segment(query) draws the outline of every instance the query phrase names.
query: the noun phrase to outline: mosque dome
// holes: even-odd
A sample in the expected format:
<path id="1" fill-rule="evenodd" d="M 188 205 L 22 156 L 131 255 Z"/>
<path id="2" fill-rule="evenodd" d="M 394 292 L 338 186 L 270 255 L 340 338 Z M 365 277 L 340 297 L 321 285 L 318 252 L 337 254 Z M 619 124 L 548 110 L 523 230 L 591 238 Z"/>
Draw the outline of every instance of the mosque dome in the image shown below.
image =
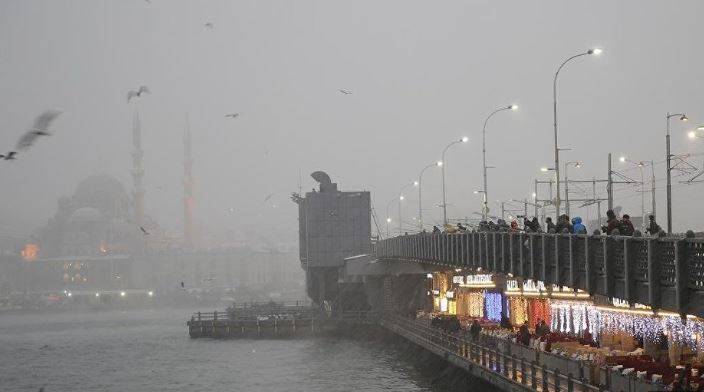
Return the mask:
<path id="1" fill-rule="evenodd" d="M 91 207 L 97 210 L 101 215 L 117 216 L 121 216 L 127 213 L 129 202 L 129 197 L 124 187 L 118 180 L 111 176 L 107 175 L 92 175 L 81 181 L 77 187 L 73 197 L 73 201 L 81 210 L 85 207 Z"/>

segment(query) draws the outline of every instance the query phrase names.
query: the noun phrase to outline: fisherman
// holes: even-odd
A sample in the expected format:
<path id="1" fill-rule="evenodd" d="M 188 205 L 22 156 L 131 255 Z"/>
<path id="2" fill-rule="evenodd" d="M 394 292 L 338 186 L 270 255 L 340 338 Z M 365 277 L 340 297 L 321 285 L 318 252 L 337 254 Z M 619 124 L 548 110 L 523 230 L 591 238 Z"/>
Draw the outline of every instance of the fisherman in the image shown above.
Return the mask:
<path id="1" fill-rule="evenodd" d="M 649 225 L 647 229 L 645 230 L 652 236 L 654 236 L 658 234 L 661 230 L 661 228 L 657 223 L 655 219 L 655 216 L 651 214 L 650 216 L 649 214 Z"/>
<path id="2" fill-rule="evenodd" d="M 587 234 L 587 230 L 585 225 L 582 222 L 582 221 L 581 217 L 576 217 L 572 219 L 573 229 L 573 234 Z"/>
<path id="3" fill-rule="evenodd" d="M 629 236 L 633 236 L 635 230 L 633 225 L 628 214 L 624 214 L 620 223 L 619 230 L 621 233 L 621 235 Z"/>
<path id="4" fill-rule="evenodd" d="M 432 233 L 433 235 L 437 235 L 441 234 L 441 232 L 439 228 L 438 227 L 434 225 L 433 228 Z"/>
<path id="5" fill-rule="evenodd" d="M 571 222 L 570 224 L 569 216 L 565 214 L 559 216 L 557 224 L 555 228 L 556 232 L 556 233 L 560 234 L 565 232 L 569 233 L 573 233 L 573 228 Z"/>
<path id="6" fill-rule="evenodd" d="M 607 212 L 607 225 L 603 226 L 602 227 L 602 232 L 603 232 L 608 235 L 611 235 L 614 230 L 618 230 L 620 224 L 613 210 L 609 209 Z"/>
<path id="7" fill-rule="evenodd" d="M 554 223 L 553 222 L 551 217 L 547 217 L 546 220 L 546 228 L 548 233 L 552 233 L 556 232 L 556 228 Z"/>

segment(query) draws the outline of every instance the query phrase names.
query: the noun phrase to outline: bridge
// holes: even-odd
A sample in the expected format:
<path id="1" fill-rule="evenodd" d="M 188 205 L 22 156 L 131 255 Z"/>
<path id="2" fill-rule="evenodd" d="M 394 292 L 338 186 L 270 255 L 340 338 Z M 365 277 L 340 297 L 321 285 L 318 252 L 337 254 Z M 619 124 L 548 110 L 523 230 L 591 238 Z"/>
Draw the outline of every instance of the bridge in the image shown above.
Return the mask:
<path id="1" fill-rule="evenodd" d="M 370 241 L 371 209 L 369 192 L 341 192 L 325 173 L 317 172 L 312 176 L 320 182 L 320 191 L 292 195 L 299 207 L 300 259 L 306 274 L 308 294 L 318 308 L 329 309 L 332 317 L 354 311 L 372 315 L 380 326 L 472 375 L 506 391 L 622 391 L 635 392 L 659 390 L 681 378 L 692 384 L 704 384 L 704 302 L 704 239 L 686 237 L 656 237 L 530 233 L 506 231 L 469 231 L 439 234 L 421 233 Z M 684 371 L 688 365 L 697 372 Z"/>
<path id="2" fill-rule="evenodd" d="M 397 261 L 439 267 L 480 269 L 489 273 L 499 273 L 585 291 L 590 294 L 613 298 L 679 313 L 704 317 L 704 239 L 662 237 L 662 238 L 617 236 L 495 232 L 467 232 L 459 234 L 418 234 L 401 236 L 382 240 L 375 244 L 373 255 L 380 261 Z"/>

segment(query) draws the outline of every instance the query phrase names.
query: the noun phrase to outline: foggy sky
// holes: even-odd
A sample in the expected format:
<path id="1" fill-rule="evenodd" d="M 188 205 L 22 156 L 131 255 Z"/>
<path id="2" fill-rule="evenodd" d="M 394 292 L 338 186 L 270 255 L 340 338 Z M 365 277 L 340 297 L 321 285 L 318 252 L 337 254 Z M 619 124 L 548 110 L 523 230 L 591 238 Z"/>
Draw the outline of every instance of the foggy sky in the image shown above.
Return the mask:
<path id="1" fill-rule="evenodd" d="M 146 212 L 168 229 L 178 233 L 182 226 L 182 135 L 188 114 L 193 140 L 197 222 L 208 232 L 247 231 L 297 234 L 296 208 L 287 196 L 298 189 L 298 172 L 302 172 L 304 192 L 316 185 L 307 174 L 324 169 L 343 190 L 370 189 L 377 214 L 383 219 L 387 203 L 452 141 L 466 134 L 472 143 L 453 147 L 446 158 L 448 216 L 463 217 L 480 210 L 480 198 L 471 191 L 481 188 L 481 128 L 485 117 L 495 108 L 517 102 L 519 111 L 498 113 L 488 126 L 489 187 L 492 213 L 499 213 L 494 201 L 530 197 L 534 178 L 549 179 L 538 168 L 552 165 L 552 80 L 556 67 L 567 57 L 597 46 L 605 50 L 601 56 L 579 58 L 561 73 L 559 84 L 560 147 L 572 148 L 561 160 L 583 160 L 583 168 L 570 171 L 570 178 L 605 178 L 607 153 L 626 154 L 630 159 L 664 161 L 665 113 L 686 112 L 692 121 L 685 125 L 673 120 L 673 153 L 703 152 L 704 138 L 691 143 L 685 131 L 704 123 L 704 62 L 701 1 L 587 1 L 310 1 L 176 1 L 172 0 L 58 1 L 3 0 L 0 4 L 0 150 L 10 150 L 38 113 L 51 107 L 65 112 L 54 124 L 55 136 L 43 140 L 15 162 L 0 162 L 0 233 L 31 233 L 54 213 L 58 197 L 71 195 L 80 179 L 99 172 L 114 175 L 131 191 L 130 166 L 132 110 L 139 105 L 145 155 Z M 702 184 L 684 187 L 675 180 L 674 201 L 675 230 L 702 229 Z M 439 171 L 428 170 L 423 185 L 426 223 L 441 220 Z M 633 215 L 640 214 L 640 196 L 630 187 L 619 187 L 615 202 Z M 665 227 L 664 164 L 657 164 L 659 221 Z M 130 105 L 125 102 L 126 92 L 144 84 L 153 92 Z M 414 192 L 404 202 L 406 219 L 418 213 Z M 237 120 L 223 118 L 232 111 L 241 113 Z M 638 170 L 626 170 L 627 175 L 639 179 Z M 268 204 L 262 201 L 269 193 L 277 193 Z M 341 95 L 337 89 L 350 89 L 352 95 Z M 702 168 L 702 156 L 691 161 Z M 587 210 L 572 211 L 586 218 Z"/>

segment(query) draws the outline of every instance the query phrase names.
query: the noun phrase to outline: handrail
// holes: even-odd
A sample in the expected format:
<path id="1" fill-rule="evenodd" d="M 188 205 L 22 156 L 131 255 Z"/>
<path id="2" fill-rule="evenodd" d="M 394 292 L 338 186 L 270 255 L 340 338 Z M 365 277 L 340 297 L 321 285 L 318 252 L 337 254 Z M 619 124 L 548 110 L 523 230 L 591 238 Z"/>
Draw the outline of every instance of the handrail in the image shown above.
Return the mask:
<path id="1" fill-rule="evenodd" d="M 511 274 L 515 276 L 583 290 L 589 293 L 618 298 L 651 306 L 655 309 L 665 309 L 685 314 L 704 315 L 704 301 L 694 301 L 696 296 L 704 296 L 704 238 L 644 237 L 504 232 L 482 232 L 449 234 L 416 234 L 400 236 L 381 240 L 373 247 L 376 259 L 404 261 L 452 267 L 481 268 L 488 272 Z"/>
<path id="2" fill-rule="evenodd" d="M 478 365 L 491 372 L 497 373 L 504 379 L 517 384 L 528 386 L 528 368 L 530 372 L 531 389 L 536 390 L 540 381 L 541 391 L 584 391 L 594 392 L 601 391 L 600 387 L 555 370 L 548 369 L 545 365 L 541 366 L 534 362 L 529 362 L 514 355 L 507 355 L 499 350 L 470 340 L 463 336 L 451 334 L 425 324 L 396 315 L 385 315 L 382 322 L 389 327 L 402 330 L 425 342 L 428 346 L 453 354 L 465 361 Z"/>

